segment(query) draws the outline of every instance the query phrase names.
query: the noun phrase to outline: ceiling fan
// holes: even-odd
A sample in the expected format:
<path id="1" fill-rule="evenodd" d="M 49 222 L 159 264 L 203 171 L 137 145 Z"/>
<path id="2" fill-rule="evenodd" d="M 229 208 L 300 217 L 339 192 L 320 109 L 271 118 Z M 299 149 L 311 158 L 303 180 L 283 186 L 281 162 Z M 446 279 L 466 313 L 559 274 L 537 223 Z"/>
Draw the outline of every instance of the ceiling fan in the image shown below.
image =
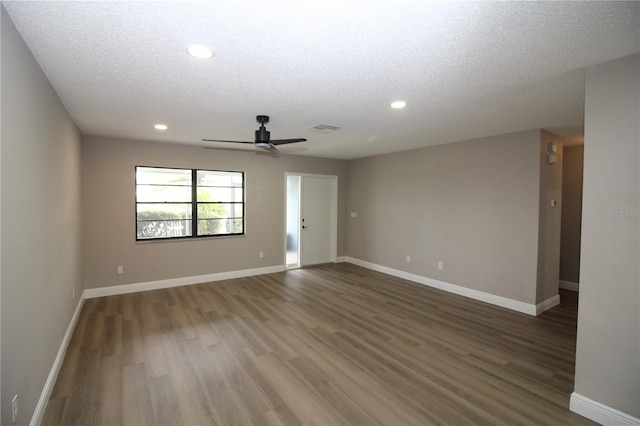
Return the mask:
<path id="1" fill-rule="evenodd" d="M 273 153 L 280 153 L 276 147 L 276 146 L 286 144 L 306 141 L 307 139 L 302 138 L 288 139 L 284 139 L 270 140 L 270 132 L 265 129 L 265 124 L 269 122 L 269 116 L 263 115 L 258 115 L 256 118 L 257 122 L 260 123 L 260 128 L 255 131 L 255 141 L 233 141 L 227 140 L 201 139 L 206 142 L 221 142 L 249 144 L 253 144 L 257 147 L 262 148 Z"/>

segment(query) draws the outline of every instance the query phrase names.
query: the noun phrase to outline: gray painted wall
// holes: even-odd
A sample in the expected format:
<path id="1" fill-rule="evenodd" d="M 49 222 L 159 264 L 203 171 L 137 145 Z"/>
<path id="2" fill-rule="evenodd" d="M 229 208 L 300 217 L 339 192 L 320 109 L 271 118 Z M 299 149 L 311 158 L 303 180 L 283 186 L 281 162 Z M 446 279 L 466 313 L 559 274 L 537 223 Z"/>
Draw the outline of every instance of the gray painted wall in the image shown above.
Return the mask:
<path id="1" fill-rule="evenodd" d="M 562 204 L 561 246 L 560 257 L 560 280 L 576 283 L 579 283 L 581 230 L 583 181 L 583 167 L 584 145 L 565 147 L 563 158 Z"/>
<path id="2" fill-rule="evenodd" d="M 640 55 L 635 55 L 589 68 L 586 74 L 584 176 L 580 286 L 575 387 L 576 393 L 640 419 L 640 269 L 640 172 Z"/>
<path id="3" fill-rule="evenodd" d="M 18 423 L 28 425 L 83 288 L 80 279 L 80 135 L 63 105 L 12 23 L 4 8 L 0 7 L 1 21 L 2 90 L 1 107 L 2 120 L 1 139 L 2 143 L 1 172 L 1 287 L 2 343 L 1 351 L 2 389 L 2 424 L 11 424 L 11 398 L 18 393 L 19 411 Z M 76 297 L 72 299 L 72 290 L 75 286 Z"/>
<path id="4" fill-rule="evenodd" d="M 337 175 L 339 187 L 338 202 L 338 257 L 345 254 L 345 218 L 347 165 L 346 161 L 283 155 L 277 158 L 257 154 L 253 151 L 211 150 L 200 147 L 88 136 L 83 139 L 82 169 L 83 279 L 87 288 L 103 287 L 264 267 L 284 264 L 285 208 L 285 172 Z M 247 210 L 246 236 L 190 240 L 135 243 L 135 169 L 135 165 L 245 171 Z M 124 266 L 124 275 L 116 274 L 118 264 Z M 259 251 L 264 251 L 264 258 L 259 259 Z"/>
<path id="5" fill-rule="evenodd" d="M 348 211 L 358 211 L 358 217 L 348 219 L 347 252 L 349 256 L 388 267 L 531 304 L 536 304 L 541 142 L 541 131 L 534 130 L 350 161 L 348 181 Z M 437 261 L 444 261 L 444 270 L 437 269 Z M 406 263 L 405 255 L 411 255 L 411 263 Z"/>

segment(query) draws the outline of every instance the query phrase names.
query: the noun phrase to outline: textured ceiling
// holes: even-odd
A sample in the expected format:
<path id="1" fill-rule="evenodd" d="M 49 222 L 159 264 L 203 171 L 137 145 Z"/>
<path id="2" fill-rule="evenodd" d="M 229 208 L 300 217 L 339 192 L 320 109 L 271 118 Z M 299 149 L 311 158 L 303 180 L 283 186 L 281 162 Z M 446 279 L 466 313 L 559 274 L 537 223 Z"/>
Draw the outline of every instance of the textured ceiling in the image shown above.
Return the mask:
<path id="1" fill-rule="evenodd" d="M 270 115 L 272 138 L 307 137 L 309 141 L 280 147 L 283 153 L 349 159 L 534 128 L 543 128 L 578 136 L 583 125 L 584 68 L 640 51 L 640 2 L 438 2 L 399 0 L 337 1 L 258 1 L 236 0 L 188 2 L 61 2 L 7 1 L 4 6 L 82 132 L 88 134 L 203 145 L 202 138 L 252 140 L 258 114 Z M 211 46 L 215 56 L 207 61 L 187 56 L 186 48 L 195 42 Z M 330 135 L 307 131 L 318 124 L 341 127 Z M 389 102 L 400 99 L 408 103 L 404 110 L 389 109 Z M 169 125 L 167 132 L 153 130 L 158 121 Z M 208 144 L 228 148 L 245 146 Z"/>

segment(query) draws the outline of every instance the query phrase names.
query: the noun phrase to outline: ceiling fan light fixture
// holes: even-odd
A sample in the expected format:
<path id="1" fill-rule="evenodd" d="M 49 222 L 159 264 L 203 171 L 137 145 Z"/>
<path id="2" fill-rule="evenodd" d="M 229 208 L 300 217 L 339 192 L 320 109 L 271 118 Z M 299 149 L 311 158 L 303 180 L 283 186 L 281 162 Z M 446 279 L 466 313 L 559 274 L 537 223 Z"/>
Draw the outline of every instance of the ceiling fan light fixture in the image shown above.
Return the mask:
<path id="1" fill-rule="evenodd" d="M 390 104 L 391 108 L 396 109 L 401 109 L 406 107 L 406 103 L 407 102 L 399 100 L 401 101 L 395 101 Z"/>
<path id="2" fill-rule="evenodd" d="M 196 58 L 203 59 L 208 59 L 214 56 L 212 50 L 207 47 L 203 45 L 199 45 L 195 44 L 197 45 L 192 45 L 188 47 L 187 52 L 192 56 Z"/>
<path id="3" fill-rule="evenodd" d="M 154 127 L 157 130 L 167 130 L 168 128 L 168 126 L 164 124 L 158 123 L 159 124 L 155 124 Z"/>

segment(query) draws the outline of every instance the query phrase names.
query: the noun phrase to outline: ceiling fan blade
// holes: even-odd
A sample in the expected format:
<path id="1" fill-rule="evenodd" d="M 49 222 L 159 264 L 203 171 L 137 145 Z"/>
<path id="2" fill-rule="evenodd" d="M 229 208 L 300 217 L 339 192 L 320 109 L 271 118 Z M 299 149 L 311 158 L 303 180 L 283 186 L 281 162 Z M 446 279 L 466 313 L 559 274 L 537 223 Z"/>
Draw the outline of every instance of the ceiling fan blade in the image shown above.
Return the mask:
<path id="1" fill-rule="evenodd" d="M 270 140 L 271 144 L 276 145 L 280 145 L 292 143 L 301 142 L 307 141 L 307 139 L 301 138 L 297 138 L 295 139 L 284 139 Z"/>
<path id="2" fill-rule="evenodd" d="M 254 142 L 248 141 L 240 141 L 222 140 L 206 139 L 202 139 L 202 141 L 209 142 L 217 142 L 234 143 L 253 144 L 254 144 Z"/>

